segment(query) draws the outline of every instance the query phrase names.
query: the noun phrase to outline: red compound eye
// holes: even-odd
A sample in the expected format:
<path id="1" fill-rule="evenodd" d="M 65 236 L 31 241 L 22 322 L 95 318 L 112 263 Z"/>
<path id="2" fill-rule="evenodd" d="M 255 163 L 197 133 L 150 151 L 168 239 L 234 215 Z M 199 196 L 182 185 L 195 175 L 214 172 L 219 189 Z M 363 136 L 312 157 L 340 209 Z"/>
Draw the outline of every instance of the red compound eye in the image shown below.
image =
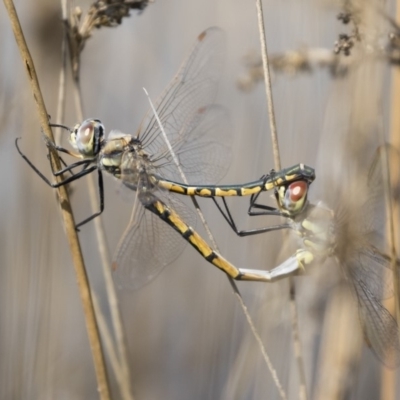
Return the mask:
<path id="1" fill-rule="evenodd" d="M 292 202 L 296 202 L 304 197 L 307 191 L 308 186 L 306 182 L 304 181 L 298 181 L 289 185 L 289 191 L 290 199 Z"/>

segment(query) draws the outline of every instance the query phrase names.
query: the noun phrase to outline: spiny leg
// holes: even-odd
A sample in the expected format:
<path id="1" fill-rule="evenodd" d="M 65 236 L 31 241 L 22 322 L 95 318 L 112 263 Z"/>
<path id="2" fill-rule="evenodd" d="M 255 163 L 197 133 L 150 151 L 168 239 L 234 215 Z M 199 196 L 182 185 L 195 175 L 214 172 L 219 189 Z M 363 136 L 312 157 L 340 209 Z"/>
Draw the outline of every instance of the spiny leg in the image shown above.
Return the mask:
<path id="1" fill-rule="evenodd" d="M 282 224 L 261 228 L 257 228 L 246 230 L 238 230 L 229 208 L 224 197 L 222 197 L 222 201 L 224 205 L 225 210 L 219 205 L 217 199 L 214 197 L 212 197 L 213 201 L 224 218 L 232 229 L 237 235 L 241 237 L 259 234 L 262 233 L 291 228 L 290 224 Z M 265 208 L 264 210 L 269 210 L 259 214 L 258 213 L 250 214 L 250 210 L 252 206 L 250 206 L 248 213 L 250 216 L 257 215 L 276 215 L 281 216 L 281 214 L 278 210 L 271 207 Z"/>
<path id="2" fill-rule="evenodd" d="M 92 160 L 80 160 L 66 167 L 59 171 L 52 171 L 54 176 L 58 176 L 65 172 L 72 172 L 71 170 L 76 167 L 83 165 L 83 169 L 77 173 L 72 175 L 65 179 L 59 182 L 53 183 L 48 180 L 36 167 L 20 149 L 18 145 L 18 137 L 15 142 L 17 150 L 21 156 L 42 180 L 48 185 L 53 188 L 57 188 L 68 184 L 82 177 L 87 175 L 97 169 L 98 171 L 98 183 L 99 187 L 100 207 L 100 212 L 95 213 L 78 224 L 75 228 L 79 231 L 79 227 L 85 224 L 101 214 L 104 210 L 104 188 L 102 174 L 100 170 L 98 170 L 97 165 L 93 165 L 89 168 L 88 168 Z"/>
<path id="3" fill-rule="evenodd" d="M 100 206 L 100 210 L 84 220 L 77 224 L 75 228 L 79 230 L 78 228 L 84 225 L 103 213 L 104 209 L 104 188 L 102 171 L 98 168 L 98 186 L 99 192 Z"/>
<path id="4" fill-rule="evenodd" d="M 257 200 L 261 193 L 262 192 L 260 192 L 250 196 L 250 203 L 248 211 L 248 216 L 270 215 L 283 216 L 281 212 L 277 209 L 273 207 L 267 205 L 256 203 Z M 258 209 L 264 211 L 253 211 L 253 209 Z"/>
<path id="5" fill-rule="evenodd" d="M 57 188 L 61 186 L 65 185 L 78 179 L 92 172 L 97 169 L 97 165 L 93 165 L 91 168 L 84 169 L 77 173 L 59 182 L 53 183 L 48 180 L 27 157 L 23 154 L 18 145 L 18 137 L 15 142 L 17 150 L 21 156 L 43 181 L 53 188 Z M 65 172 L 77 166 L 87 163 L 87 160 L 81 160 L 61 170 Z M 55 170 L 54 175 L 60 174 L 60 172 Z"/>

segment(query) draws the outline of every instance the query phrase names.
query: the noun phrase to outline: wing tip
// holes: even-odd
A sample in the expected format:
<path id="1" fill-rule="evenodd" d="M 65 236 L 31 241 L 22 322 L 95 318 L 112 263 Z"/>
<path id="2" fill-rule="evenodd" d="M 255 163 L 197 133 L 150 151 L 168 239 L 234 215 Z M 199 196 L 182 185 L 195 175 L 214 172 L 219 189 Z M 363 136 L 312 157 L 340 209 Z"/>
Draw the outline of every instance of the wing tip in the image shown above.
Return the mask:
<path id="1" fill-rule="evenodd" d="M 203 32 L 199 34 L 198 39 L 199 41 L 203 41 L 204 39 L 207 35 L 207 30 L 203 31 Z"/>

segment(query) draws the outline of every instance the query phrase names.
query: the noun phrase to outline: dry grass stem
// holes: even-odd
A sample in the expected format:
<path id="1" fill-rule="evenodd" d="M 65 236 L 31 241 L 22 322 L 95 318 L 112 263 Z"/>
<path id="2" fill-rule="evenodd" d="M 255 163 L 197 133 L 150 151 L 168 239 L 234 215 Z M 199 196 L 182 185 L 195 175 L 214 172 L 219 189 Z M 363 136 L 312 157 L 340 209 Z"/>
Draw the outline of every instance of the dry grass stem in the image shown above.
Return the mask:
<path id="1" fill-rule="evenodd" d="M 351 24 L 350 33 L 341 33 L 332 48 L 302 47 L 298 49 L 290 50 L 281 53 L 269 55 L 268 62 L 274 73 L 279 74 L 286 74 L 292 76 L 303 73 L 311 74 L 320 69 L 326 69 L 333 78 L 342 78 L 348 75 L 349 70 L 367 61 L 375 59 L 382 60 L 394 65 L 400 65 L 400 26 L 379 7 L 374 12 L 390 25 L 387 31 L 386 38 L 379 41 L 379 44 L 374 43 L 367 54 L 360 55 L 353 51 L 363 40 L 365 36 L 365 27 L 361 22 L 361 9 L 351 11 L 347 5 L 346 11 L 338 14 L 338 19 L 346 25 Z M 239 89 L 247 92 L 253 90 L 256 85 L 264 80 L 264 69 L 262 57 L 251 52 L 244 56 L 245 73 L 238 78 L 237 84 Z"/>
<path id="2" fill-rule="evenodd" d="M 318 372 L 314 398 L 318 400 L 327 400 L 342 399 L 347 397 L 350 389 L 354 383 L 358 363 L 359 364 L 363 340 L 359 328 L 349 328 L 357 318 L 357 312 L 351 293 L 345 288 L 339 287 L 331 298 L 325 313 L 324 323 L 322 333 L 322 339 L 321 350 L 318 365 Z"/>
<path id="3" fill-rule="evenodd" d="M 123 399 L 133 399 L 130 378 L 129 363 L 126 355 L 128 355 L 125 336 L 114 283 L 111 273 L 110 264 L 111 266 L 111 258 L 109 253 L 105 231 L 102 218 L 100 216 L 94 219 L 97 244 L 102 264 L 102 271 L 105 283 L 108 302 L 112 319 L 113 327 L 116 338 L 116 344 L 118 351 L 118 360 L 120 364 L 114 371 L 115 375 L 120 386 L 120 391 Z M 84 117 L 82 94 L 80 86 L 79 71 L 77 75 L 73 74 L 74 80 L 74 84 L 73 89 L 74 93 L 75 107 L 77 115 L 77 120 L 83 121 Z M 93 212 L 96 212 L 98 208 L 97 189 L 97 184 L 92 174 L 87 177 L 88 183 L 88 190 L 91 207 Z M 120 376 L 119 371 L 123 371 Z"/>
<path id="4" fill-rule="evenodd" d="M 352 64 L 357 62 L 355 57 L 344 57 L 333 52 L 332 49 L 324 48 L 315 48 L 301 47 L 303 48 L 288 51 L 277 54 L 273 54 L 269 56 L 269 62 L 272 69 L 275 74 L 285 74 L 292 76 L 303 73 L 312 73 L 319 69 L 327 69 L 333 78 L 340 78 L 345 76 Z M 239 77 L 237 84 L 239 88 L 244 91 L 250 91 L 260 82 L 264 79 L 262 60 L 260 56 L 253 53 L 245 56 L 244 61 L 246 72 L 243 76 Z"/>
<path id="5" fill-rule="evenodd" d="M 248 323 L 262 353 L 263 358 L 268 368 L 271 373 L 272 377 L 281 399 L 287 399 L 287 396 L 281 384 L 277 373 L 266 351 L 265 347 L 257 330 L 254 324 L 250 314 L 239 292 L 235 290 L 235 293 L 245 315 Z M 232 280 L 232 278 L 229 279 Z"/>
<path id="6" fill-rule="evenodd" d="M 295 284 L 294 279 L 290 279 L 289 286 L 290 294 L 291 294 L 289 303 L 291 316 L 293 342 L 295 355 L 300 381 L 299 386 L 299 399 L 304 400 L 308 399 L 305 370 L 304 365 L 304 360 L 299 329 L 298 313 L 297 309 L 295 291 Z"/>
<path id="7" fill-rule="evenodd" d="M 274 382 L 282 399 L 286 399 L 286 395 L 283 389 L 275 369 L 272 364 L 256 327 L 250 315 L 239 290 L 236 283 L 233 278 L 226 274 L 227 278 L 246 318 L 246 320 L 255 339 L 259 347 L 263 359 L 272 376 Z M 176 155 L 168 139 L 167 133 L 166 133 L 152 101 L 146 89 L 144 89 L 149 101 L 150 105 L 155 116 L 160 129 L 179 172 L 184 183 L 189 184 Z M 219 251 L 217 243 L 207 223 L 196 197 L 191 195 L 191 199 L 197 212 L 214 249 Z"/>
<path id="8" fill-rule="evenodd" d="M 142 11 L 146 8 L 150 0 L 96 0 L 90 7 L 87 13 L 83 17 L 81 9 L 77 7 L 70 11 L 68 20 L 65 21 L 68 30 L 70 50 L 73 72 L 76 79 L 79 74 L 80 59 L 80 55 L 87 41 L 91 37 L 94 28 L 99 29 L 103 27 L 115 27 L 121 24 L 123 19 L 130 16 L 130 11 L 134 9 Z"/>
<path id="9" fill-rule="evenodd" d="M 399 221 L 400 217 L 400 213 L 398 201 L 393 203 L 391 200 L 392 187 L 397 187 L 400 179 L 398 168 L 399 166 L 387 164 L 385 170 L 390 171 L 390 177 L 386 180 L 385 191 L 389 207 L 389 218 L 388 237 L 390 245 L 390 252 L 393 275 L 394 289 L 395 297 L 391 308 L 393 312 L 393 304 L 398 325 L 400 322 L 399 309 L 400 311 L 399 278 L 398 269 L 396 264 L 397 255 L 396 246 L 399 242 L 399 229 L 398 224 L 394 224 L 394 221 Z M 396 150 L 400 150 L 400 141 L 399 137 L 400 127 L 400 115 L 398 111 L 400 104 L 400 72 L 399 68 L 393 68 L 392 75 L 392 82 L 390 122 L 390 141 Z M 396 374 L 392 371 L 382 367 L 381 399 L 395 400 L 396 396 Z M 389 54 L 393 55 L 393 59 L 399 59 L 400 51 L 399 30 L 396 22 L 400 21 L 400 4 L 396 1 L 396 21 L 391 20 L 393 28 L 396 28 L 396 32 L 389 37 L 390 43 L 388 50 Z"/>
<path id="10" fill-rule="evenodd" d="M 59 199 L 62 209 L 62 214 L 67 237 L 70 248 L 85 316 L 86 325 L 96 373 L 100 397 L 105 400 L 110 398 L 110 394 L 106 369 L 100 338 L 92 301 L 89 284 L 83 259 L 77 234 L 75 230 L 75 224 L 66 188 L 62 186 L 58 189 Z M 36 74 L 33 61 L 26 43 L 13 2 L 12 0 L 3 0 L 5 4 L 21 56 L 28 75 L 29 82 L 31 86 L 38 112 L 42 130 L 49 140 L 54 141 L 51 129 L 48 120 L 48 116 Z M 56 169 L 61 169 L 60 161 L 56 152 L 51 150 L 51 157 Z"/>
<path id="11" fill-rule="evenodd" d="M 119 386 L 120 391 L 121 399 L 126 400 L 134 400 L 130 383 L 129 369 L 121 361 L 121 355 L 117 355 L 111 333 L 108 327 L 107 322 L 104 317 L 99 301 L 95 293 L 93 293 L 93 300 L 100 329 L 104 342 L 104 346 L 109 357 L 112 368 Z M 123 356 L 126 360 L 126 351 Z M 116 350 L 121 350 L 118 346 Z"/>
<path id="12" fill-rule="evenodd" d="M 257 14 L 263 66 L 264 83 L 266 92 L 268 112 L 270 127 L 271 140 L 273 151 L 275 169 L 279 171 L 281 168 L 281 164 L 278 139 L 277 129 L 275 117 L 272 88 L 268 55 L 263 15 L 262 2 L 261 0 L 256 0 Z M 290 304 L 291 304 L 292 331 L 296 356 L 297 365 L 300 379 L 299 397 L 303 400 L 307 400 L 307 395 L 303 356 L 301 350 L 300 338 L 298 322 L 297 308 L 295 302 L 295 284 L 293 279 L 289 277 Z"/>
<path id="13" fill-rule="evenodd" d="M 247 198 L 229 198 L 229 209 L 238 228 L 266 230 L 287 221 L 292 229 L 240 239 L 231 232 L 210 200 L 191 199 L 204 226 L 197 231 L 218 252 L 217 238 L 225 240 L 224 251 L 232 262 L 269 270 L 299 249 L 308 250 L 315 259 L 305 267 L 307 276 L 293 277 L 276 284 L 238 283 L 227 275 L 230 288 L 221 274 L 190 248 L 179 255 L 174 246 L 183 249 L 185 240 L 163 221 L 143 208 L 135 192 L 120 186 L 125 166 L 115 160 L 116 174 L 108 180 L 113 153 L 100 153 L 97 168 L 103 169 L 105 213 L 83 229 L 84 251 L 92 260 L 89 287 L 65 187 L 49 196 L 15 152 L 12 133 L 28 131 L 37 118 L 32 102 L 24 73 L 12 68 L 20 61 L 5 12 L 3 16 L 6 56 L 0 70 L 0 94 L 3 161 L 11 172 L 3 174 L 2 202 L 5 213 L 0 214 L 3 258 L 1 344 L 4 349 L 0 398 L 55 398 L 65 393 L 84 398 L 97 396 L 97 378 L 102 398 L 141 398 L 179 398 L 258 399 L 398 399 L 396 362 L 400 362 L 400 348 L 396 340 L 399 318 L 398 236 L 400 167 L 393 164 L 393 148 L 378 170 L 369 164 L 376 146 L 387 140 L 400 150 L 400 26 L 383 7 L 392 10 L 394 5 L 383 5 L 377 0 L 347 0 L 326 6 L 311 4 L 298 11 L 296 2 L 264 5 L 268 42 L 265 37 L 262 4 L 257 0 L 261 48 L 247 57 L 240 89 L 250 90 L 261 82 L 266 86 L 245 96 L 230 85 L 237 78 L 238 62 L 254 31 L 255 16 L 244 2 L 219 3 L 215 14 L 197 12 L 217 7 L 212 0 L 194 6 L 182 1 L 158 2 L 138 21 L 135 16 L 153 0 L 91 0 L 85 3 L 72 0 L 46 1 L 33 8 L 18 7 L 20 21 L 30 25 L 26 38 L 35 57 L 35 64 L 24 54 L 22 39 L 16 36 L 33 90 L 47 144 L 53 141 L 34 68 L 38 73 L 52 122 L 68 125 L 95 116 L 118 130 L 104 132 L 104 143 L 135 129 L 146 154 L 160 161 L 168 150 L 164 143 L 148 146 L 160 132 L 151 110 L 139 126 L 145 106 L 137 95 L 144 83 L 152 92 L 172 73 L 182 46 L 202 28 L 213 24 L 228 27 L 229 49 L 220 99 L 230 110 L 232 126 L 221 124 L 215 132 L 227 134 L 222 143 L 215 135 L 216 144 L 232 142 L 235 163 L 229 168 L 227 152 L 202 151 L 195 135 L 187 137 L 186 126 L 192 128 L 191 105 L 204 87 L 189 80 L 190 92 L 165 89 L 172 97 L 157 111 L 170 140 L 178 130 L 186 140 L 176 148 L 183 171 L 178 181 L 198 185 L 211 183 L 215 159 L 228 173 L 224 183 L 249 182 L 268 168 L 281 169 L 286 161 L 314 166 L 317 178 L 307 193 L 310 206 L 289 220 L 278 215 L 252 218 L 240 213 L 249 207 Z M 98 170 L 67 188 L 73 205 L 99 212 Z M 114 287 L 115 278 L 130 287 L 139 277 L 152 275 L 150 259 L 165 259 L 177 256 L 152 283 L 133 293 Z M 114 277 L 111 268 L 111 250 L 119 240 L 133 255 Z M 71 294 L 76 288 L 63 233 L 57 227 L 58 210 L 64 220 L 86 318 L 83 325 L 80 297 Z M 196 231 L 195 218 L 186 197 L 178 215 Z M 265 152 L 265 131 L 259 124 L 269 117 L 275 160 L 272 166 L 271 144 Z M 31 154 L 43 149 L 36 137 L 29 134 L 20 143 Z M 255 206 L 276 207 L 274 195 L 267 191 Z M 68 132 L 53 128 L 54 144 L 66 144 Z M 188 67 L 201 74 L 208 65 L 205 56 Z M 322 202 L 329 209 L 327 221 L 312 213 Z M 137 227 L 129 243 L 119 228 L 128 221 L 127 234 Z M 50 148 L 52 167 L 59 169 L 58 155 Z M 62 210 L 47 207 L 55 194 Z M 47 159 L 38 158 L 39 166 L 47 174 Z M 184 109 L 175 116 L 174 100 Z M 123 22 L 127 25 L 116 31 L 98 28 L 118 27 Z M 174 207 L 175 194 L 164 193 Z M 222 56 L 217 40 L 211 49 Z M 196 29 L 189 13 L 196 11 Z M 261 104 L 266 91 L 268 111 Z M 268 54 L 266 46 L 277 49 L 275 54 Z M 176 176 L 176 167 L 171 165 L 170 176 Z M 132 214 L 151 221 L 132 219 Z M 91 350 L 85 336 L 87 327 Z M 388 121 L 392 137 L 388 139 Z M 96 156 L 90 166 L 96 168 Z"/>
<path id="14" fill-rule="evenodd" d="M 271 139 L 273 150 L 274 162 L 274 166 L 277 171 L 281 170 L 281 165 L 277 132 L 276 122 L 274 109 L 272 89 L 267 47 L 264 23 L 262 4 L 262 0 L 256 0 L 257 16 L 258 20 L 259 34 L 261 46 L 261 50 L 263 66 L 263 71 L 265 88 L 266 92 L 268 113 L 270 128 Z"/>
<path id="15" fill-rule="evenodd" d="M 65 34 L 63 36 L 61 46 L 61 66 L 59 75 L 58 96 L 56 116 L 55 122 L 58 124 L 62 124 L 64 120 L 65 111 L 66 95 L 65 97 L 66 89 L 66 79 L 67 57 L 67 35 L 66 30 L 64 30 Z M 57 128 L 55 136 L 55 143 L 60 143 L 61 135 L 61 128 Z"/>

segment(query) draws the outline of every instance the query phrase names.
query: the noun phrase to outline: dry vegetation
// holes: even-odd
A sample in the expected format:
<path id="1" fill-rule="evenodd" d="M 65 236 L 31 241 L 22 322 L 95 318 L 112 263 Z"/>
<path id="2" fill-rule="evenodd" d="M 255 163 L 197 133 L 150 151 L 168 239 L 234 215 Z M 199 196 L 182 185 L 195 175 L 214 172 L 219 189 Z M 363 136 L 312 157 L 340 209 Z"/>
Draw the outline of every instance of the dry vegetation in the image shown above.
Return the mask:
<path id="1" fill-rule="evenodd" d="M 241 283 L 237 285 L 273 365 L 276 377 L 266 365 L 265 359 L 226 277 L 189 248 L 150 284 L 137 292 L 117 291 L 120 317 L 107 273 L 108 261 L 130 217 L 132 198 L 128 198 L 113 180 L 105 178 L 106 206 L 102 221 L 106 237 L 102 237 L 99 221 L 84 226 L 79 234 L 91 288 L 96 298 L 112 398 L 159 399 L 282 399 L 277 380 L 282 386 L 285 398 L 296 399 L 302 396 L 299 364 L 303 365 L 308 399 L 396 399 L 396 373 L 383 367 L 363 342 L 356 306 L 337 265 L 330 261 L 294 279 L 302 358 L 299 362 L 296 358 L 287 280 L 269 285 L 258 283 Z M 228 49 L 217 101 L 231 111 L 233 161 L 224 183 L 254 181 L 273 167 L 265 100 L 257 58 L 252 56 L 251 69 L 244 82 L 249 94 L 237 89 L 237 79 L 243 72 L 242 55 L 260 51 L 254 3 L 222 0 L 184 1 L 84 1 L 78 2 L 42 0 L 15 4 L 28 45 L 34 61 L 47 110 L 53 120 L 71 126 L 84 117 L 100 118 L 108 130 L 117 129 L 134 134 L 149 104 L 142 90 L 143 85 L 154 99 L 173 76 L 196 36 L 208 26 L 219 25 L 226 32 Z M 51 176 L 36 107 L 6 12 L 0 12 L 0 148 L 3 164 L 0 199 L 0 399 L 96 398 L 98 386 L 71 258 L 54 194 L 20 159 L 14 145 L 16 136 L 34 164 Z M 277 127 L 283 167 L 303 162 L 316 168 L 317 178 L 310 195 L 311 202 L 322 200 L 333 206 L 336 199 L 358 199 L 353 182 L 366 172 L 377 147 L 385 138 L 398 147 L 400 138 L 399 87 L 399 28 L 378 3 L 338 2 L 265 2 L 266 32 L 271 61 Z M 200 201 L 222 254 L 238 267 L 271 269 L 293 252 L 293 244 L 279 232 L 241 239 L 234 236 L 209 201 Z M 70 187 L 73 210 L 78 221 L 91 214 L 87 178 Z M 234 199 L 229 202 L 241 228 L 269 225 L 267 217 L 251 222 L 245 214 L 248 199 Z M 64 146 L 67 142 L 63 132 L 57 133 Z M 70 55 L 63 61 L 66 47 Z M 124 331 L 118 329 L 121 317 Z"/>

